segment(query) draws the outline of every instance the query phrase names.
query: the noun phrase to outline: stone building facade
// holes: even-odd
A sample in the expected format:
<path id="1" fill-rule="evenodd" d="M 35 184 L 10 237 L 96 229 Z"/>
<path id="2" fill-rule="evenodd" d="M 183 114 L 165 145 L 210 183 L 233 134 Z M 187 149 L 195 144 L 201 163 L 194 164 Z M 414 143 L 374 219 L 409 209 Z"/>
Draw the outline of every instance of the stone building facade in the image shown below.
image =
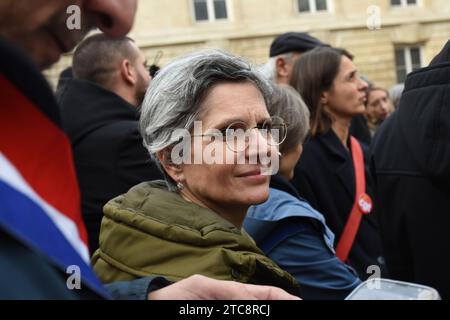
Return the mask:
<path id="1" fill-rule="evenodd" d="M 131 34 L 145 53 L 151 64 L 158 52 L 163 51 L 161 65 L 181 54 L 202 48 L 221 48 L 244 57 L 258 65 L 267 62 L 270 43 L 279 34 L 289 31 L 297 31 L 308 32 L 331 45 L 345 48 L 355 55 L 355 62 L 361 73 L 380 86 L 389 87 L 403 80 L 407 73 L 421 66 L 426 66 L 450 38 L 450 0 L 444 0 L 140 0 L 135 26 Z M 46 73 L 52 84 L 56 83 L 60 71 L 71 63 L 71 54 L 63 56 L 60 62 Z"/>

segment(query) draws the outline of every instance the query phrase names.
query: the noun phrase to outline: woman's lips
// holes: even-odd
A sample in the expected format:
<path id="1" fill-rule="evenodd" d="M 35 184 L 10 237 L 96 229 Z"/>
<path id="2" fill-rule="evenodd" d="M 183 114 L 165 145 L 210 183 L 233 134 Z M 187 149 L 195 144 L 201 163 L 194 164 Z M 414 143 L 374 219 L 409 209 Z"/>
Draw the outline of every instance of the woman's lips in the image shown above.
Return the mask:
<path id="1" fill-rule="evenodd" d="M 268 176 L 262 174 L 261 170 L 253 170 L 255 171 L 250 171 L 240 175 L 238 175 L 238 178 L 244 179 L 247 181 L 253 182 L 256 183 L 263 183 L 267 182 Z"/>
<path id="2" fill-rule="evenodd" d="M 390 114 L 386 113 L 382 113 L 381 115 L 380 113 L 380 119 L 385 120 L 388 116 Z"/>
<path id="3" fill-rule="evenodd" d="M 243 174 L 238 175 L 238 177 L 246 177 L 257 176 L 261 175 L 261 170 L 252 170 L 254 171 L 249 171 Z"/>

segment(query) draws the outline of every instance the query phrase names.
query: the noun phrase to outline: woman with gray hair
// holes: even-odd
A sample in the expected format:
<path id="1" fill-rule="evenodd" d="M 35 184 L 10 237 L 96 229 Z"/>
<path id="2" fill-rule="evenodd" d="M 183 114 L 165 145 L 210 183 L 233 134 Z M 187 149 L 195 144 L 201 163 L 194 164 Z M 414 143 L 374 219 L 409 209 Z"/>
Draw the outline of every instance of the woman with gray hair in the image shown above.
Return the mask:
<path id="1" fill-rule="evenodd" d="M 303 142 L 308 132 L 310 113 L 298 92 L 290 86 L 283 85 L 275 88 L 272 102 L 268 109 L 271 116 L 287 119 L 288 123 L 286 140 L 280 145 L 280 169 L 279 174 L 273 177 L 270 184 L 270 193 L 269 200 L 263 204 L 251 207 L 244 223 L 245 228 L 268 257 L 274 261 L 282 268 L 294 276 L 301 286 L 301 295 L 303 299 L 325 300 L 332 299 L 343 299 L 361 283 L 356 272 L 342 262 L 336 257 L 334 249 L 334 235 L 326 224 L 324 216 L 312 208 L 310 204 L 300 197 L 294 186 L 289 183 L 294 174 L 294 169 L 301 155 Z"/>
<path id="2" fill-rule="evenodd" d="M 162 69 L 152 82 L 142 106 L 140 126 L 145 146 L 164 174 L 166 181 L 146 182 L 131 189 L 128 193 L 110 201 L 105 207 L 100 236 L 100 247 L 93 257 L 93 267 L 103 282 L 132 279 L 151 274 L 163 275 L 174 282 L 195 274 L 199 274 L 222 280 L 234 280 L 240 282 L 276 286 L 298 295 L 298 285 L 294 278 L 265 256 L 246 233 L 242 229 L 242 224 L 249 207 L 266 201 L 269 195 L 269 176 L 278 159 L 278 145 L 283 141 L 286 134 L 285 125 L 282 119 L 270 117 L 267 108 L 271 93 L 271 86 L 245 62 L 239 58 L 219 50 L 208 50 L 191 54 L 177 59 Z"/>

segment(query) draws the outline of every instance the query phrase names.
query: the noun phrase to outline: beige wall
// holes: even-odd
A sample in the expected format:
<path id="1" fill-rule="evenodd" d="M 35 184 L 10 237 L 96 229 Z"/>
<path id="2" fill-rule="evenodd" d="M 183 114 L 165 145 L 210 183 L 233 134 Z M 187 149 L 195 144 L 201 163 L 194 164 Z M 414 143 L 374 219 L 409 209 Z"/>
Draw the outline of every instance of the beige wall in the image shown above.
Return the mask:
<path id="1" fill-rule="evenodd" d="M 307 31 L 334 46 L 344 47 L 355 55 L 355 61 L 362 73 L 367 75 L 371 80 L 382 86 L 388 87 L 396 83 L 394 52 L 394 46 L 418 44 L 423 45 L 423 56 L 425 66 L 436 55 L 450 37 L 450 0 L 419 0 L 419 7 L 391 8 L 389 0 L 329 0 L 332 4 L 332 11 L 327 13 L 309 14 L 297 14 L 296 0 L 229 0 L 229 21 L 195 23 L 193 16 L 192 0 L 140 0 L 136 22 L 131 35 L 143 49 L 151 63 L 158 50 L 162 50 L 164 54 L 161 65 L 179 55 L 194 50 L 206 47 L 220 47 L 251 60 L 257 65 L 267 62 L 270 43 L 276 35 L 288 31 Z M 367 8 L 371 5 L 380 6 L 382 27 L 380 30 L 368 30 L 366 23 L 368 17 Z M 51 70 L 46 73 L 52 84 L 56 82 L 59 72 L 71 63 L 71 58 L 68 54 Z"/>

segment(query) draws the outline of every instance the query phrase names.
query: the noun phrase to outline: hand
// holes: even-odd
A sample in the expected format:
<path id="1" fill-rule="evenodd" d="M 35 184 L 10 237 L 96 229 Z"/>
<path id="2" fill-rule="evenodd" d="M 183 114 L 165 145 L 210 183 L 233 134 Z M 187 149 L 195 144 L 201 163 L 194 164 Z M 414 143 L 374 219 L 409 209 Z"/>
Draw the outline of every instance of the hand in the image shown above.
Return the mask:
<path id="1" fill-rule="evenodd" d="M 221 281 L 198 275 L 194 275 L 162 289 L 152 292 L 148 296 L 149 300 L 300 300 L 300 298 L 291 295 L 281 289 L 274 287 L 245 284 L 229 281 Z"/>

